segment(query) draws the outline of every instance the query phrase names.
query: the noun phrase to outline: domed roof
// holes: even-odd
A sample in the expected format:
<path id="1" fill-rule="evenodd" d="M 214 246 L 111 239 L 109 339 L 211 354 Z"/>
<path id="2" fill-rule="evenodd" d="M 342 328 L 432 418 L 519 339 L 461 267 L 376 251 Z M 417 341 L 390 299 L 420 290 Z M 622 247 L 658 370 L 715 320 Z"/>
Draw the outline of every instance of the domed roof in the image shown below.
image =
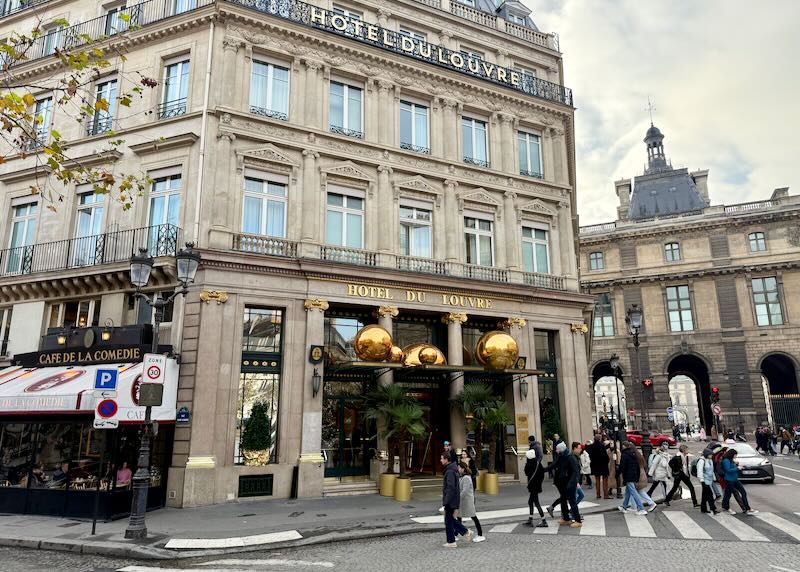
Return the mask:
<path id="1" fill-rule="evenodd" d="M 660 130 L 652 124 L 651 124 L 650 128 L 646 131 L 645 141 L 652 138 L 662 138 L 664 137 Z"/>

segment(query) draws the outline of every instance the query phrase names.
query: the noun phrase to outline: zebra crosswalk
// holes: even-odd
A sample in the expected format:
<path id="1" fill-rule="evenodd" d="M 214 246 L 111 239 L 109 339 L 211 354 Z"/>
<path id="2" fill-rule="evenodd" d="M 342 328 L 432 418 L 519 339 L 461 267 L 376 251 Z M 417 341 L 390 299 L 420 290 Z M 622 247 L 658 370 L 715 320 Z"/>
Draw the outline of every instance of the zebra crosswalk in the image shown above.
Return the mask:
<path id="1" fill-rule="evenodd" d="M 697 510 L 682 511 L 678 510 L 659 510 L 642 517 L 631 512 L 623 513 L 618 512 L 585 515 L 582 528 L 560 527 L 558 519 L 548 519 L 548 528 L 530 527 L 521 522 L 495 525 L 488 529 L 489 534 L 515 534 L 591 536 L 647 538 L 665 538 L 699 540 L 792 543 L 800 543 L 800 513 L 779 513 L 764 512 L 753 515 L 732 515 L 724 513 L 714 516 L 701 513 Z"/>

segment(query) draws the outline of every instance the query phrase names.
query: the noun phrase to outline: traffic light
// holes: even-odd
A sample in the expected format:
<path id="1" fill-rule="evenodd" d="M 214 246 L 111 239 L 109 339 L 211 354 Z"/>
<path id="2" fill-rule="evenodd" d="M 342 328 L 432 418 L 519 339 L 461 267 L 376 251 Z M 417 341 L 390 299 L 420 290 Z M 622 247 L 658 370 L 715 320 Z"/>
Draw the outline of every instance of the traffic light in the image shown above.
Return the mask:
<path id="1" fill-rule="evenodd" d="M 712 387 L 711 390 L 711 402 L 714 403 L 719 403 L 720 397 L 720 391 L 718 387 Z"/>
<path id="2" fill-rule="evenodd" d="M 653 386 L 653 380 L 650 378 L 644 378 L 642 381 L 642 385 L 645 390 L 650 390 Z"/>

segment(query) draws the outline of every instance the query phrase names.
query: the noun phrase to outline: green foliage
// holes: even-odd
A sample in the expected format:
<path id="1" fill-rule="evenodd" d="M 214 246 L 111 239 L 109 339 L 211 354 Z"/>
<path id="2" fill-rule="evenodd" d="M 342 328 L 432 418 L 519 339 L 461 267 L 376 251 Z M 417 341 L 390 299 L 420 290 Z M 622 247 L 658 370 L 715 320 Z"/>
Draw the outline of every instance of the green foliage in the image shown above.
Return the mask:
<path id="1" fill-rule="evenodd" d="M 244 429 L 242 433 L 240 446 L 243 451 L 259 451 L 271 449 L 272 444 L 272 428 L 270 419 L 268 413 L 268 405 L 264 402 L 256 402 L 251 409 L 250 416 L 245 423 Z"/>
<path id="2" fill-rule="evenodd" d="M 558 433 L 564 442 L 568 442 L 567 436 L 562 429 L 560 422 L 560 417 L 557 412 L 553 403 L 548 403 L 542 407 L 542 443 L 552 438 L 553 434 Z"/>
<path id="3" fill-rule="evenodd" d="M 389 465 L 387 473 L 394 473 L 394 464 L 395 450 L 399 449 L 400 463 L 400 477 L 405 479 L 407 466 L 407 449 L 404 445 L 408 440 L 424 436 L 426 432 L 426 425 L 424 419 L 425 410 L 416 399 L 408 395 L 406 389 L 396 384 L 390 384 L 385 386 L 380 386 L 369 392 L 365 399 L 365 414 L 368 418 L 376 420 L 383 425 L 382 437 L 386 438 L 389 451 Z"/>
<path id="4" fill-rule="evenodd" d="M 474 431 L 475 460 L 476 464 L 480 468 L 482 457 L 484 420 L 486 415 L 487 409 L 497 398 L 491 388 L 487 384 L 481 382 L 465 384 L 460 393 L 452 399 L 453 404 L 459 408 L 464 413 L 467 429 Z"/>
<path id="5" fill-rule="evenodd" d="M 501 400 L 491 401 L 486 407 L 483 422 L 489 433 L 489 448 L 488 473 L 496 473 L 497 436 L 504 436 L 505 427 L 513 422 L 506 402 Z"/>

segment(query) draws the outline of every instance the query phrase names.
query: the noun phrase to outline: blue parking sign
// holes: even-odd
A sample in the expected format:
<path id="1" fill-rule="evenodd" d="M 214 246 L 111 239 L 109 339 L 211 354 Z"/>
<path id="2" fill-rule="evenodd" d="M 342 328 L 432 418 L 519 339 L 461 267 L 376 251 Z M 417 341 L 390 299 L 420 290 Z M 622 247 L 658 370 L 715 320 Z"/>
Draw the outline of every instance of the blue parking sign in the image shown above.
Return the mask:
<path id="1" fill-rule="evenodd" d="M 98 369 L 96 372 L 94 390 L 110 390 L 115 391 L 117 388 L 117 377 L 118 371 L 115 369 Z"/>

